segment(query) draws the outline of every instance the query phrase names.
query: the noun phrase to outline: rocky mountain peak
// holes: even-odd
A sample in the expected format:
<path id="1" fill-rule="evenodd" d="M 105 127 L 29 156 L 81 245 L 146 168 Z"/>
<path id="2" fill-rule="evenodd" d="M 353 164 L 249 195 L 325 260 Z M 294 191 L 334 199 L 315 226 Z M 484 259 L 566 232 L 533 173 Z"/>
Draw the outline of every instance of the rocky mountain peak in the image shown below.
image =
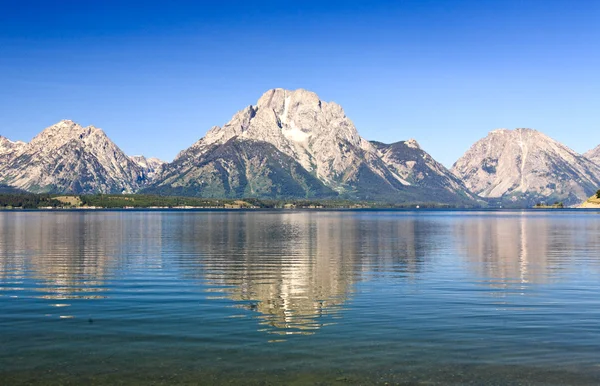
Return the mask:
<path id="1" fill-rule="evenodd" d="M 306 105 L 311 106 L 315 109 L 319 108 L 321 101 L 316 93 L 304 89 L 290 90 L 279 88 L 269 90 L 262 95 L 259 99 L 256 106 L 259 108 L 267 108 L 276 111 L 279 115 L 283 114 L 283 109 L 285 105 L 285 101 L 287 98 L 294 99 L 294 102 L 299 102 Z"/>
<path id="2" fill-rule="evenodd" d="M 405 143 L 408 147 L 416 149 L 422 149 L 416 140 L 411 138 L 412 139 L 408 139 L 410 140 L 405 141 Z"/>
<path id="3" fill-rule="evenodd" d="M 488 136 L 499 135 L 509 136 L 517 134 L 536 134 L 545 135 L 537 130 L 530 128 L 517 128 L 513 129 L 503 128 L 500 128 L 492 130 L 488 133 Z"/>
<path id="4" fill-rule="evenodd" d="M 422 150 L 415 140 L 389 145 L 370 142 L 360 136 L 352 121 L 347 117 L 342 107 L 336 103 L 322 101 L 316 93 L 302 89 L 288 90 L 279 88 L 266 91 L 256 103 L 237 112 L 227 124 L 211 128 L 206 136 L 178 155 L 174 162 L 163 167 L 152 189 L 158 192 L 190 192 L 208 196 L 217 191 L 233 195 L 250 188 L 251 195 L 259 191 L 254 186 L 260 174 L 261 188 L 281 188 L 280 183 L 283 179 L 300 182 L 304 187 L 294 193 L 285 188 L 290 194 L 311 195 L 315 192 L 334 191 L 344 195 L 366 199 L 382 198 L 396 200 L 400 199 L 425 200 L 433 197 L 448 202 L 455 200 L 468 200 L 472 197 L 464 193 L 465 188 L 451 173 Z M 267 153 L 275 159 L 263 157 Z M 323 190 L 319 184 L 328 188 Z"/>
<path id="5" fill-rule="evenodd" d="M 187 150 L 179 154 L 176 159 L 194 157 L 200 157 L 214 145 L 221 145 L 235 137 L 247 140 L 263 141 L 273 145 L 285 154 L 294 158 L 309 171 L 316 171 L 319 176 L 325 179 L 331 179 L 336 174 L 340 174 L 352 164 L 352 157 L 345 156 L 340 153 L 350 151 L 377 153 L 372 145 L 361 137 L 353 124 L 338 104 L 331 102 L 323 102 L 315 93 L 302 89 L 295 90 L 273 89 L 263 94 L 255 106 L 249 106 L 235 114 L 230 122 L 221 127 L 212 127 L 208 134 Z M 333 144 L 345 144 L 347 148 L 332 146 Z"/>
<path id="6" fill-rule="evenodd" d="M 116 192 L 133 192 L 146 182 L 147 178 L 142 168 L 124 154 L 106 135 L 102 130 L 93 126 L 84 127 L 70 120 L 63 120 L 46 128 L 31 141 L 11 156 L 5 167 L 0 170 L 0 180 L 13 186 L 34 192 L 71 192 L 75 193 Z"/>
<path id="7" fill-rule="evenodd" d="M 224 142 L 235 136 L 243 135 L 247 138 L 261 140 L 266 137 L 282 136 L 293 142 L 307 142 L 311 136 L 318 136 L 324 134 L 323 126 L 338 123 L 337 129 L 332 134 L 340 136 L 356 145 L 360 143 L 360 138 L 354 126 L 346 116 L 341 106 L 333 102 L 322 102 L 316 93 L 301 89 L 292 91 L 278 88 L 270 90 L 263 94 L 255 106 L 249 106 L 235 114 L 231 121 L 222 127 L 213 127 L 206 136 L 205 141 L 213 141 Z M 326 130 L 329 135 L 332 131 Z"/>
<path id="8" fill-rule="evenodd" d="M 600 185 L 600 168 L 596 165 L 574 151 L 537 130 L 526 128 L 519 128 L 514 130 L 500 129 L 492 131 L 484 138 L 476 142 L 454 165 L 451 171 L 464 182 L 469 189 L 482 197 L 496 198 L 507 197 L 514 201 L 519 201 L 526 196 L 533 200 L 550 198 L 573 202 L 585 199 Z"/>
<path id="9" fill-rule="evenodd" d="M 63 120 L 55 124 L 46 128 L 30 141 L 30 145 L 35 146 L 46 146 L 55 147 L 60 146 L 72 140 L 83 141 L 89 137 L 94 137 L 94 140 L 107 138 L 104 132 L 100 129 L 94 126 L 90 126 L 84 127 L 74 121 L 68 120 Z"/>
<path id="10" fill-rule="evenodd" d="M 268 121 L 273 119 L 279 129 L 278 131 L 288 140 L 294 142 L 308 142 L 312 139 L 325 135 L 332 135 L 349 142 L 356 146 L 360 146 L 360 137 L 356 129 L 346 116 L 342 108 L 334 102 L 323 102 L 316 93 L 302 89 L 292 91 L 283 89 L 273 89 L 262 95 L 256 106 L 254 119 L 259 115 Z M 247 136 L 251 137 L 260 136 L 262 132 L 258 131 L 248 131 Z M 323 130 L 332 124 L 336 125 L 335 130 Z M 263 128 L 258 126 L 253 128 Z"/>

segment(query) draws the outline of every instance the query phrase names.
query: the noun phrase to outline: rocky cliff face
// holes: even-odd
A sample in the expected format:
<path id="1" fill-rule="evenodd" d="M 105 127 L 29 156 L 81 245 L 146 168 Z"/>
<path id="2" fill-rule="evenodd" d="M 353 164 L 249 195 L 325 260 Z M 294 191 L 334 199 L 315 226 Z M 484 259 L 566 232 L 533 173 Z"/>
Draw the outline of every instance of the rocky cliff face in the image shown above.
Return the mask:
<path id="1" fill-rule="evenodd" d="M 6 166 L 14 157 L 17 154 L 26 146 L 26 143 L 19 141 L 14 142 L 4 137 L 0 136 L 0 170 Z"/>
<path id="2" fill-rule="evenodd" d="M 28 144 L 18 144 L 0 171 L 0 183 L 33 192 L 74 193 L 112 193 L 133 192 L 145 183 L 146 177 L 142 169 L 119 149 L 105 134 L 102 130 L 93 126 L 83 127 L 71 121 L 65 120 L 45 129 Z M 0 149 L 0 154 L 5 154 Z M 0 145 L 4 149 L 8 147 Z"/>
<path id="3" fill-rule="evenodd" d="M 490 132 L 488 136 L 475 143 L 453 166 L 452 171 L 472 191 L 482 197 L 491 198 L 500 198 L 515 202 L 525 202 L 529 204 L 542 200 L 559 200 L 569 204 L 579 203 L 597 190 L 600 185 L 600 167 L 562 144 L 539 132 L 531 129 L 518 129 L 512 130 L 501 129 Z"/>
<path id="4" fill-rule="evenodd" d="M 249 106 L 235 114 L 231 121 L 222 127 L 213 127 L 206 136 L 179 154 L 173 163 L 165 166 L 154 187 L 164 190 L 170 187 L 196 186 L 194 180 L 188 177 L 200 171 L 191 171 L 206 163 L 208 154 L 213 154 L 216 147 L 224 145 L 233 139 L 255 144 L 266 143 L 296 162 L 307 172 L 327 187 L 348 198 L 403 200 L 423 201 L 428 199 L 419 188 L 429 188 L 427 178 L 414 176 L 412 167 L 403 168 L 386 162 L 380 149 L 360 136 L 351 120 L 346 116 L 342 108 L 335 103 L 322 101 L 315 93 L 300 89 L 294 91 L 274 89 L 265 93 L 254 106 Z M 423 159 L 419 161 L 431 176 L 441 173 L 447 177 L 450 173 L 437 163 L 432 170 L 427 169 L 432 163 Z M 463 194 L 452 190 L 455 185 L 462 191 L 462 187 L 453 183 L 457 180 L 452 176 L 453 181 L 447 188 L 452 201 Z M 423 157 L 427 153 L 420 151 L 416 158 Z M 412 187 L 410 180 L 421 182 Z M 305 194 L 301 189 L 298 196 Z M 402 169 L 403 177 L 398 173 Z"/>
<path id="5" fill-rule="evenodd" d="M 160 169 L 166 162 L 161 160 L 157 158 L 151 157 L 148 158 L 142 155 L 135 156 L 130 156 L 129 158 L 142 169 L 148 181 L 149 182 L 153 181 L 156 175 L 160 170 Z"/>

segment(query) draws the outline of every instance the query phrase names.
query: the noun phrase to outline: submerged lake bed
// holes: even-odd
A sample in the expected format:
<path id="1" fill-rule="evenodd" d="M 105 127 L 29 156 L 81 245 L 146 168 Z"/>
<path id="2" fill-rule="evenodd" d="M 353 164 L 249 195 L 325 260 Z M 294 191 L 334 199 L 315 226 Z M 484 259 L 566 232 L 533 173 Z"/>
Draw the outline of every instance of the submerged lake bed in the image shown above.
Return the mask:
<path id="1" fill-rule="evenodd" d="M 466 384 L 598 384 L 600 377 L 600 210 L 474 211 L 412 210 L 360 211 L 271 211 L 0 211 L 0 384 Z"/>

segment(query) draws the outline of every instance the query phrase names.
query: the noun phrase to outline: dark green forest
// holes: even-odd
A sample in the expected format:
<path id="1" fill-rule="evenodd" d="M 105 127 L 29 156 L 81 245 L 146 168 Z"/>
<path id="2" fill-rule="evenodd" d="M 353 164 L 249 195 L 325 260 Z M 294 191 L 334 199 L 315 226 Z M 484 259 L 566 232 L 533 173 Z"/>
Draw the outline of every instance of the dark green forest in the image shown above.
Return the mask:
<path id="1" fill-rule="evenodd" d="M 14 208 L 33 209 L 47 207 L 51 207 L 55 208 L 63 205 L 61 202 L 54 199 L 49 195 L 45 194 L 22 194 L 0 193 L 0 208 Z"/>

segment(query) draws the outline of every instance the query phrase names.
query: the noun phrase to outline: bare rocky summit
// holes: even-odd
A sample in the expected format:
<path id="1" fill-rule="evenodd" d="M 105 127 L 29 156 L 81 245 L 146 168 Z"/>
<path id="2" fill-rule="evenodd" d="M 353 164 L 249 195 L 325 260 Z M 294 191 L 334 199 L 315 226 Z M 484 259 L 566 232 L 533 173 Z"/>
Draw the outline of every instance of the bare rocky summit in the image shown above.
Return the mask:
<path id="1" fill-rule="evenodd" d="M 484 198 L 500 198 L 511 202 L 523 202 L 529 204 L 543 200 L 555 200 L 570 204 L 578 203 L 587 198 L 600 187 L 600 167 L 585 157 L 538 131 L 530 129 L 499 129 L 491 132 L 484 138 L 475 143 L 453 166 L 452 171 L 473 192 Z"/>
<path id="2" fill-rule="evenodd" d="M 73 193 L 131 193 L 142 187 L 147 179 L 142 168 L 123 153 L 106 135 L 102 130 L 93 126 L 83 127 L 71 120 L 64 120 L 45 129 L 28 143 L 8 144 L 4 139 L 0 148 L 0 157 L 5 157 L 0 168 L 0 183 L 32 192 Z"/>

